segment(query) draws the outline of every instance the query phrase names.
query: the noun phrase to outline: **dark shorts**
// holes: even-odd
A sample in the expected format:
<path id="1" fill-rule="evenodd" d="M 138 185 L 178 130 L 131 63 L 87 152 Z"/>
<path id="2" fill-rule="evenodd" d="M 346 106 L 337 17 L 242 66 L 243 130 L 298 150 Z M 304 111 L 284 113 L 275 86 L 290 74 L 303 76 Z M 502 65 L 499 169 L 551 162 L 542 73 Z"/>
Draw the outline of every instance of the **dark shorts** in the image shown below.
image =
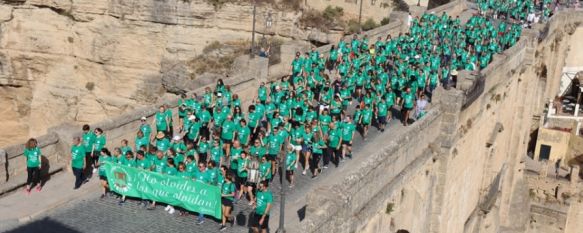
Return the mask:
<path id="1" fill-rule="evenodd" d="M 294 175 L 294 170 L 286 170 L 286 175 L 290 176 L 293 175 Z"/>
<path id="2" fill-rule="evenodd" d="M 387 117 L 385 116 L 379 116 L 378 118 L 378 122 L 381 124 L 386 124 Z"/>
<path id="3" fill-rule="evenodd" d="M 107 181 L 107 177 L 103 175 L 101 175 L 99 176 L 100 180 Z"/>
<path id="4" fill-rule="evenodd" d="M 268 154 L 267 156 L 267 160 L 270 161 L 276 161 L 277 155 L 272 154 Z"/>
<path id="5" fill-rule="evenodd" d="M 343 140 L 342 143 L 342 145 L 351 146 L 352 146 L 352 143 L 349 141 Z"/>
<path id="6" fill-rule="evenodd" d="M 242 185 L 245 185 L 246 187 L 247 183 L 247 177 L 244 177 L 236 176 L 236 182 L 239 187 Z"/>
<path id="7" fill-rule="evenodd" d="M 222 139 L 222 142 L 225 144 L 230 144 L 228 145 L 232 144 L 232 139 Z"/>
<path id="8" fill-rule="evenodd" d="M 221 200 L 222 205 L 224 206 L 231 207 L 232 209 L 233 205 L 233 201 L 224 197 L 222 197 Z"/>
<path id="9" fill-rule="evenodd" d="M 404 107 L 406 106 L 403 107 L 404 111 L 410 111 L 414 108 L 412 107 Z"/>
<path id="10" fill-rule="evenodd" d="M 261 220 L 261 215 L 257 214 L 258 213 L 253 213 L 251 217 L 251 227 L 263 229 L 268 229 L 269 225 L 269 215 L 266 215 L 264 220 L 263 223 L 264 224 L 259 224 L 260 218 Z"/>

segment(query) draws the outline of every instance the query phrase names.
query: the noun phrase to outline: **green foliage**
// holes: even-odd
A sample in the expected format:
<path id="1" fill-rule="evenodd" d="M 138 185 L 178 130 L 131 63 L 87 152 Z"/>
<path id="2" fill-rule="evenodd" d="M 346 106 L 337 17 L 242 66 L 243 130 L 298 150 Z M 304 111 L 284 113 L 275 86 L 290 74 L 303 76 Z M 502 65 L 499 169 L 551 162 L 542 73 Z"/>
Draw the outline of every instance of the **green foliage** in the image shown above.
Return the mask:
<path id="1" fill-rule="evenodd" d="M 343 8 L 341 7 L 336 6 L 336 7 L 329 6 L 325 7 L 327 8 L 323 11 L 323 17 L 329 20 L 334 20 L 338 19 L 344 15 Z"/>
<path id="2" fill-rule="evenodd" d="M 375 19 L 370 18 L 366 20 L 362 25 L 362 29 L 365 31 L 367 31 L 375 28 L 379 26 L 374 20 Z"/>
<path id="3" fill-rule="evenodd" d="M 381 20 L 380 24 L 382 25 L 386 25 L 390 23 L 390 19 L 389 17 L 385 17 Z"/>
<path id="4" fill-rule="evenodd" d="M 345 31 L 346 31 L 350 34 L 359 33 L 360 31 L 360 26 L 357 20 L 353 19 L 352 19 L 348 21 Z"/>
<path id="5" fill-rule="evenodd" d="M 391 214 L 393 212 L 394 204 L 395 203 L 388 203 L 385 211 L 386 213 L 387 214 Z"/>

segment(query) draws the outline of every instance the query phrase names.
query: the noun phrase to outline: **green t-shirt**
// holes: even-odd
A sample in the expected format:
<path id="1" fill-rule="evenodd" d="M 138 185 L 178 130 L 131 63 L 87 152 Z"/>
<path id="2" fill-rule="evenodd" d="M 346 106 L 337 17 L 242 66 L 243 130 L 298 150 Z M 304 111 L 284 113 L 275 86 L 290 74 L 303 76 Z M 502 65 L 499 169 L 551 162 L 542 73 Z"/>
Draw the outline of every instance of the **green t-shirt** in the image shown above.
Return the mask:
<path id="1" fill-rule="evenodd" d="M 144 136 L 149 138 L 150 135 L 152 130 L 150 125 L 148 124 L 142 124 L 140 127 L 140 129 L 144 135 Z"/>
<path id="2" fill-rule="evenodd" d="M 269 213 L 266 213 L 267 207 L 268 204 L 272 204 L 273 202 L 273 196 L 271 192 L 272 191 L 258 191 L 256 195 L 256 208 L 255 212 L 259 215 L 269 215 Z"/>
<path id="3" fill-rule="evenodd" d="M 239 127 L 238 132 L 237 130 L 238 135 L 238 139 L 241 144 L 245 146 L 246 145 L 249 143 L 250 137 L 250 132 L 251 134 L 249 127 Z"/>
<path id="4" fill-rule="evenodd" d="M 274 135 L 270 135 L 268 138 L 268 153 L 272 155 L 276 155 L 278 154 L 281 147 L 282 142 L 278 136 Z"/>
<path id="5" fill-rule="evenodd" d="M 384 117 L 388 115 L 388 106 L 386 102 L 384 101 L 382 101 L 377 104 L 378 116 L 383 117 Z"/>
<path id="6" fill-rule="evenodd" d="M 265 157 L 266 151 L 265 147 L 261 146 L 251 146 L 250 149 L 250 155 L 257 156 L 260 160 L 264 155 Z"/>
<path id="7" fill-rule="evenodd" d="M 167 116 L 167 114 L 165 113 L 157 112 L 155 115 L 156 123 L 156 127 L 157 131 L 166 131 L 168 127 L 168 123 L 166 118 Z"/>
<path id="8" fill-rule="evenodd" d="M 83 145 L 86 152 L 88 152 L 92 151 L 93 147 L 93 145 L 95 142 L 95 134 L 92 132 L 86 132 L 88 133 L 84 133 L 82 139 L 83 137 L 83 140 L 82 145 Z"/>
<path id="9" fill-rule="evenodd" d="M 152 160 L 154 167 L 155 165 L 154 170 L 155 172 L 162 173 L 167 165 L 167 160 L 165 156 L 160 159 L 158 157 L 154 157 Z"/>
<path id="10" fill-rule="evenodd" d="M 415 97 L 413 93 L 404 93 L 403 95 L 404 103 L 404 107 L 409 109 L 413 108 L 414 103 L 414 99 Z"/>
<path id="11" fill-rule="evenodd" d="M 239 177 L 246 178 L 248 174 L 247 175 L 247 170 L 245 168 L 249 160 L 246 157 L 245 159 L 240 157 L 237 162 L 238 167 L 237 170 L 237 174 Z"/>
<path id="12" fill-rule="evenodd" d="M 265 162 L 260 164 L 259 169 L 260 176 L 262 179 L 263 180 L 271 179 L 272 175 L 271 168 L 271 163 L 267 161 Z"/>
<path id="13" fill-rule="evenodd" d="M 349 123 L 344 123 L 342 127 L 342 140 L 347 141 L 352 141 L 354 132 L 356 128 L 355 124 L 351 122 Z"/>
<path id="14" fill-rule="evenodd" d="M 145 170 L 150 170 L 152 166 L 152 161 L 151 163 L 150 159 L 144 157 L 142 160 L 136 159 L 136 167 Z"/>
<path id="15" fill-rule="evenodd" d="M 232 121 L 225 121 L 222 125 L 221 138 L 225 140 L 231 140 L 233 139 L 233 135 L 236 129 L 236 126 L 234 122 Z"/>
<path id="16" fill-rule="evenodd" d="M 234 200 L 235 186 L 235 184 L 231 182 L 226 183 L 226 182 L 222 184 L 221 193 L 225 195 L 232 194 L 233 194 L 233 196 L 223 197 L 231 201 Z"/>
<path id="17" fill-rule="evenodd" d="M 140 150 L 141 146 L 145 146 L 147 147 L 149 143 L 149 139 L 148 137 L 144 135 L 144 137 L 140 138 L 136 136 L 135 141 L 135 149 L 136 151 Z"/>
<path id="18" fill-rule="evenodd" d="M 106 139 L 105 135 L 101 134 L 101 135 L 95 137 L 94 150 L 95 151 L 101 151 L 105 145 L 106 143 Z"/>
<path id="19" fill-rule="evenodd" d="M 72 145 L 71 152 L 72 156 L 71 163 L 72 167 L 75 168 L 82 169 L 83 167 L 85 157 L 86 153 L 85 147 L 82 145 L 74 145 L 73 147 Z"/>
<path id="20" fill-rule="evenodd" d="M 340 141 L 341 131 L 340 133 L 338 129 L 331 129 L 329 133 L 328 144 L 329 147 L 335 148 L 339 145 Z"/>
<path id="21" fill-rule="evenodd" d="M 296 168 L 296 160 L 297 158 L 295 150 L 287 153 L 286 158 L 285 164 L 286 166 L 286 170 L 290 171 L 294 171 Z"/>
<path id="22" fill-rule="evenodd" d="M 157 149 L 164 152 L 169 149 L 170 145 L 170 141 L 166 138 L 162 138 L 164 139 L 157 139 L 156 141 L 156 145 Z"/>
<path id="23" fill-rule="evenodd" d="M 177 170 L 176 167 L 166 166 L 164 169 L 163 173 L 167 175 L 174 176 L 177 174 Z"/>
<path id="24" fill-rule="evenodd" d="M 24 153 L 25 158 L 26 156 L 27 163 L 27 167 L 32 168 L 39 167 L 40 165 L 41 159 L 40 161 L 41 154 L 41 150 L 37 147 L 35 147 L 31 149 L 25 148 Z"/>
<path id="25" fill-rule="evenodd" d="M 104 176 L 106 175 L 106 171 L 105 168 L 104 163 L 109 162 L 111 162 L 111 157 L 109 156 L 105 156 L 101 155 L 98 160 L 99 166 L 99 174 L 100 176 Z"/>

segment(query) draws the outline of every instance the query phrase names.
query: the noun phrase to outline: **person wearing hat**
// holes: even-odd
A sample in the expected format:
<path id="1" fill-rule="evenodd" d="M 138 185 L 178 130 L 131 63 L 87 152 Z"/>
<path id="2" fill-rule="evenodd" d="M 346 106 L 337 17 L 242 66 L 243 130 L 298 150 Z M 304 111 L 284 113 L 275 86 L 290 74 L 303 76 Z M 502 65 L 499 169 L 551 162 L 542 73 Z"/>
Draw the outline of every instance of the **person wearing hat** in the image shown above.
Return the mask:
<path id="1" fill-rule="evenodd" d="M 178 153 L 182 153 L 186 151 L 186 146 L 183 140 L 182 141 L 183 136 L 181 135 L 174 135 L 170 144 L 170 148 L 174 150 L 174 151 Z M 178 160 L 177 162 L 179 162 Z"/>
<path id="2" fill-rule="evenodd" d="M 147 122 L 147 118 L 145 117 L 141 117 L 140 121 L 140 125 L 139 130 L 142 131 L 143 135 L 147 138 L 150 139 L 152 130 L 151 126 Z"/>
<path id="3" fill-rule="evenodd" d="M 157 133 L 155 138 L 153 141 L 153 143 L 158 149 L 159 150 L 164 152 L 170 148 L 170 141 L 165 137 L 165 133 L 161 131 Z"/>
<path id="4" fill-rule="evenodd" d="M 191 123 L 189 128 L 187 129 L 186 138 L 188 142 L 197 143 L 199 139 L 201 127 L 202 127 L 202 123 L 193 115 L 190 115 L 188 119 Z"/>

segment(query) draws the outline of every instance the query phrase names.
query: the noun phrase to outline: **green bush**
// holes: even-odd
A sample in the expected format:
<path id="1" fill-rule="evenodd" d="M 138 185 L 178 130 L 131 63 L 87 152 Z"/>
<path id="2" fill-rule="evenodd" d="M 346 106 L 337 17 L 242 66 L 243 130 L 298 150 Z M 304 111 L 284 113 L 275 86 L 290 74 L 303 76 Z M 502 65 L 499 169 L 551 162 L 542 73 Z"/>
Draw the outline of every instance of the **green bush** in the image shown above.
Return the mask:
<path id="1" fill-rule="evenodd" d="M 359 33 L 360 31 L 360 26 L 357 20 L 353 19 L 350 19 L 347 24 L 345 30 L 347 32 L 350 34 Z"/>
<path id="2" fill-rule="evenodd" d="M 385 17 L 381 20 L 380 24 L 382 25 L 386 25 L 390 23 L 390 19 L 389 17 Z"/>
<path id="3" fill-rule="evenodd" d="M 343 8 L 341 7 L 335 6 L 337 7 L 333 7 L 329 5 L 328 5 L 322 14 L 323 16 L 324 17 L 329 20 L 336 20 L 343 16 L 344 15 Z"/>
<path id="4" fill-rule="evenodd" d="M 367 31 L 375 28 L 379 26 L 374 20 L 375 19 L 370 18 L 366 20 L 362 25 L 362 30 Z"/>

